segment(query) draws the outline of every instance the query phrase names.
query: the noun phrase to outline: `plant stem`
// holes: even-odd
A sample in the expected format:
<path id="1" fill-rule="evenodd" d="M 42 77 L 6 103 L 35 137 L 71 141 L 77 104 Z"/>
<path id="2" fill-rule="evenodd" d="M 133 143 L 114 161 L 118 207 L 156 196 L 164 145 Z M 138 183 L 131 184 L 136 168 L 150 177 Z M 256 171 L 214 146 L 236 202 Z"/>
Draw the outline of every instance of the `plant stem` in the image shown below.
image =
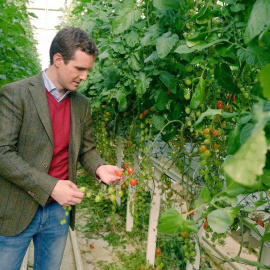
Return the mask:
<path id="1" fill-rule="evenodd" d="M 243 245 L 243 229 L 244 225 L 243 222 L 243 218 L 240 219 L 241 234 L 241 241 L 239 251 L 237 255 L 238 256 L 240 256 L 242 251 Z"/>

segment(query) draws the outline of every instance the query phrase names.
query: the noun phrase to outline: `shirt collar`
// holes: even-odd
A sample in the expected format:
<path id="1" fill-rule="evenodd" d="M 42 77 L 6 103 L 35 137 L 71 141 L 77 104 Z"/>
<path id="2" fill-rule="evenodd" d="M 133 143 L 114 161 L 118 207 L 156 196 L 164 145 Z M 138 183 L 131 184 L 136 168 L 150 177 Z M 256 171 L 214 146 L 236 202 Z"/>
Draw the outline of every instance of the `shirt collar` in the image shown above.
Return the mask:
<path id="1" fill-rule="evenodd" d="M 46 70 L 48 69 L 44 69 L 42 73 L 43 78 L 45 86 L 46 89 L 54 96 L 56 100 L 60 102 L 62 100 L 72 91 L 69 91 L 67 90 L 63 97 L 59 100 L 59 91 L 51 81 L 48 77 L 46 73 Z"/>

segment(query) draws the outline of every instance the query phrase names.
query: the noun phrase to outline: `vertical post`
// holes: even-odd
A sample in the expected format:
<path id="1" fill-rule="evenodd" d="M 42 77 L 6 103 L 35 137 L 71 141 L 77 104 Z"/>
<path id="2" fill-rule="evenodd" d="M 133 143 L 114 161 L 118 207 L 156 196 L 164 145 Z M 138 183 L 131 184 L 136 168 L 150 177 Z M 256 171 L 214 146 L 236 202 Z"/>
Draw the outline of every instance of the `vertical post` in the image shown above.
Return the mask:
<path id="1" fill-rule="evenodd" d="M 263 248 L 262 253 L 261 259 L 261 263 L 266 264 L 264 265 L 269 265 L 270 263 L 269 248 L 268 246 L 269 242 L 265 243 L 267 244 L 264 244 L 262 248 Z"/>
<path id="2" fill-rule="evenodd" d="M 116 139 L 116 146 L 117 144 L 116 155 L 117 160 L 116 167 L 117 165 L 120 169 L 121 167 L 123 156 L 123 148 L 124 150 L 123 143 L 123 138 L 121 136 L 117 136 Z M 116 201 L 118 205 L 121 205 L 121 198 L 118 196 L 117 195 Z M 117 187 L 116 185 L 116 189 L 119 190 L 122 188 L 118 185 Z"/>
<path id="3" fill-rule="evenodd" d="M 198 223 L 198 219 L 201 217 L 201 213 L 199 213 L 199 214 L 195 212 L 194 217 L 194 221 L 200 226 L 200 230 L 199 229 L 197 236 L 198 234 L 198 241 L 196 239 L 195 244 L 195 248 L 196 254 L 195 261 L 193 265 L 188 262 L 190 261 L 187 261 L 186 270 L 196 270 L 200 269 L 200 251 L 199 244 L 198 242 L 202 242 L 202 236 L 203 226 L 201 226 L 203 222 L 203 220 L 200 220 Z"/>
<path id="4" fill-rule="evenodd" d="M 150 263 L 152 265 L 154 265 L 155 259 L 156 242 L 157 236 L 157 228 L 159 215 L 161 198 L 161 188 L 160 190 L 161 183 L 160 178 L 161 180 L 161 171 L 159 170 L 155 167 L 154 172 L 154 179 L 157 180 L 153 183 L 154 189 L 154 191 L 151 203 L 150 213 L 149 220 L 148 237 L 147 242 L 146 261 Z"/>
<path id="5" fill-rule="evenodd" d="M 126 218 L 126 231 L 131 232 L 134 225 L 133 214 L 134 216 L 134 203 L 135 199 L 134 195 L 136 190 L 136 185 L 135 187 L 131 187 L 130 183 L 128 187 L 129 192 L 129 196 L 130 200 L 127 201 Z M 136 168 L 138 164 L 138 154 L 136 151 L 133 156 L 134 160 L 134 167 Z"/>

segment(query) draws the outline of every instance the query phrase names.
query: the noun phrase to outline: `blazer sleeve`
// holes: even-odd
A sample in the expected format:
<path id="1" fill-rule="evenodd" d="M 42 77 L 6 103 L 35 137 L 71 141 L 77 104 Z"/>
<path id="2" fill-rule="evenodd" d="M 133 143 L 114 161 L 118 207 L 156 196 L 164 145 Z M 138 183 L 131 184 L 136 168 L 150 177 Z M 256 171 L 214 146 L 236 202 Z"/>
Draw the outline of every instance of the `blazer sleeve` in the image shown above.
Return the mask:
<path id="1" fill-rule="evenodd" d="M 85 117 L 84 118 L 83 129 L 83 133 L 82 142 L 79 155 L 79 161 L 86 171 L 91 174 L 95 179 L 96 177 L 96 169 L 101 165 L 106 164 L 106 162 L 102 159 L 100 155 L 96 150 L 96 144 L 94 140 L 93 141 L 92 130 L 91 109 L 90 103 L 88 100 L 88 104 Z"/>
<path id="2" fill-rule="evenodd" d="M 20 134 L 24 113 L 22 98 L 20 96 L 20 91 L 16 91 L 16 87 L 12 85 L 7 85 L 2 88 L 0 94 L 0 175 L 13 184 L 24 190 L 37 201 L 40 205 L 44 206 L 46 203 L 52 191 L 58 180 L 50 176 L 45 172 L 43 172 L 29 165 L 18 153 L 18 139 Z"/>

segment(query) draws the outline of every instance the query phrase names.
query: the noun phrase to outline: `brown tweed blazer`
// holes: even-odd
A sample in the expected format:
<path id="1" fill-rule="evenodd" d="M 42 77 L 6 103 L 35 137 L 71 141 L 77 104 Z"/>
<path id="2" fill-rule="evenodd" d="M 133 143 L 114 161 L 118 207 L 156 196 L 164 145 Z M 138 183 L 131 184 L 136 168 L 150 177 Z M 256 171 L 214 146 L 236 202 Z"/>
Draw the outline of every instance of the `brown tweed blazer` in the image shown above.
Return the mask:
<path id="1" fill-rule="evenodd" d="M 25 230 L 33 218 L 37 210 L 39 204 L 44 207 L 58 179 L 52 177 L 47 174 L 48 173 L 53 153 L 53 137 L 49 110 L 42 73 L 36 76 L 6 85 L 1 89 L 0 96 L 0 235 L 13 236 L 18 234 Z M 78 160 L 86 170 L 94 176 L 97 167 L 105 163 L 95 149 L 95 144 L 92 138 L 90 111 L 90 104 L 88 99 L 78 92 L 70 92 L 71 114 L 71 130 L 69 150 L 69 179 L 76 184 L 76 171 Z M 74 225 L 75 207 L 71 213 L 71 228 L 74 229 Z"/>

